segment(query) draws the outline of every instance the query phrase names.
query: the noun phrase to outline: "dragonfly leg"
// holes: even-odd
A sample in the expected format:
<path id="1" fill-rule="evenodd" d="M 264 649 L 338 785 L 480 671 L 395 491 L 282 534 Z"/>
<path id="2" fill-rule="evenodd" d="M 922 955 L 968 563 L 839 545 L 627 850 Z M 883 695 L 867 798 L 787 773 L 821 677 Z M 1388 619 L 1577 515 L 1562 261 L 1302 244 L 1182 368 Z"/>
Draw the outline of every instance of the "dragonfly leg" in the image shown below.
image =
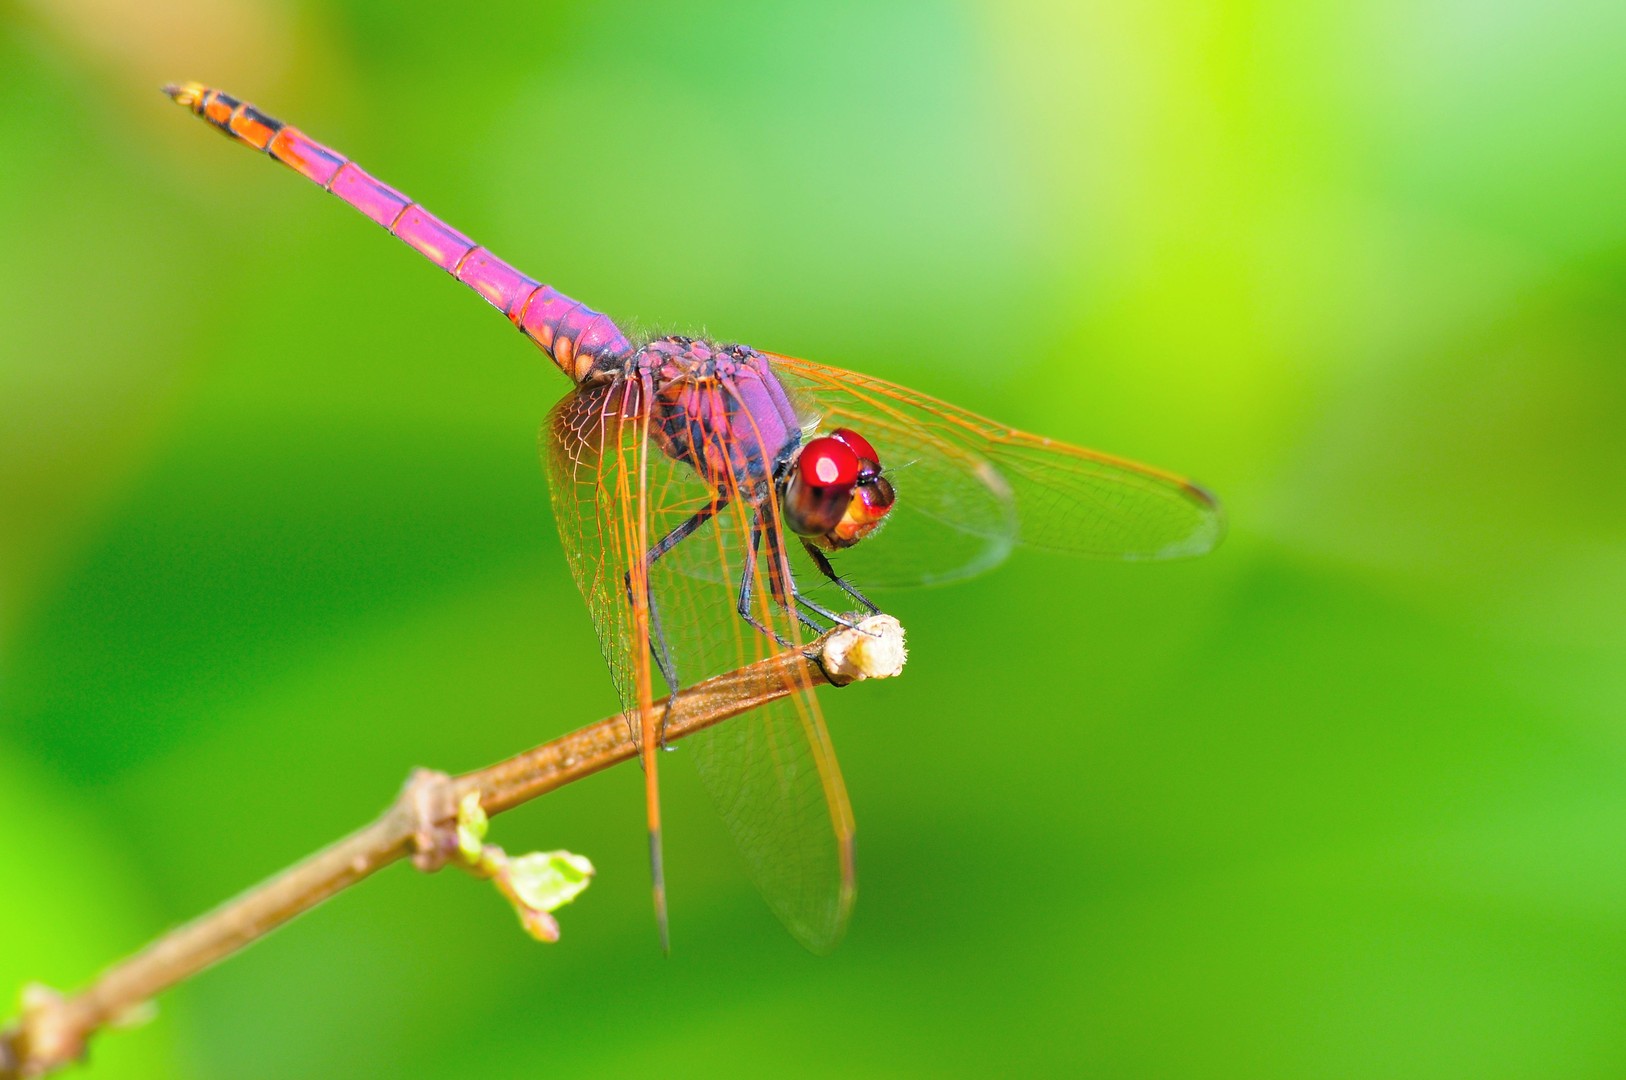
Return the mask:
<path id="1" fill-rule="evenodd" d="M 703 507 L 660 539 L 645 556 L 645 582 L 649 580 L 649 572 L 659 558 L 670 551 L 723 509 L 728 503 L 727 498 L 720 498 Z M 660 625 L 658 606 L 652 591 L 647 589 L 647 605 L 650 617 L 650 649 L 653 660 L 673 695 L 681 688 L 670 649 Z M 632 591 L 631 570 L 624 575 L 624 584 L 630 602 L 635 602 Z M 662 744 L 664 748 L 664 714 L 662 720 Z"/>
<path id="2" fill-rule="evenodd" d="M 857 629 L 856 623 L 846 615 L 835 613 L 807 597 L 798 590 L 792 590 L 796 603 L 804 606 L 816 614 L 828 620 L 833 624 L 842 626 L 851 629 Z"/>
<path id="3" fill-rule="evenodd" d="M 823 634 L 828 628 L 817 623 L 800 608 L 805 607 L 835 624 L 852 627 L 852 623 L 802 595 L 796 585 L 794 575 L 785 552 L 783 535 L 774 523 L 764 521 L 763 530 L 767 536 L 774 597 L 785 609 L 816 634 Z"/>
<path id="4" fill-rule="evenodd" d="M 796 586 L 794 576 L 785 557 L 781 536 L 766 523 L 760 509 L 753 519 L 750 544 L 745 571 L 742 576 L 737 611 L 746 622 L 784 647 L 792 647 L 792 643 L 754 617 L 751 611 L 755 582 L 755 567 L 764 533 L 768 533 L 770 587 L 778 604 L 815 634 L 822 634 L 829 628 L 820 624 L 801 609 L 805 607 L 833 624 L 856 629 L 856 624 L 846 616 L 834 612 L 805 596 Z"/>
<path id="5" fill-rule="evenodd" d="M 750 531 L 750 542 L 748 547 L 738 595 L 737 612 L 747 623 L 785 648 L 793 647 L 793 643 L 758 620 L 752 613 L 751 607 L 754 593 L 755 567 L 764 528 L 760 507 L 753 515 Z"/>
<path id="6" fill-rule="evenodd" d="M 880 609 L 859 590 L 836 572 L 827 557 L 818 548 L 804 540 L 803 546 L 821 573 L 833 583 L 864 606 L 871 614 L 879 614 Z"/>
<path id="7" fill-rule="evenodd" d="M 788 592 L 794 603 L 798 604 L 827 620 L 833 625 L 838 625 L 851 629 L 858 629 L 856 623 L 847 616 L 830 610 L 806 595 L 797 586 L 792 576 L 789 580 Z M 821 634 L 825 628 L 815 627 Z M 804 619 L 810 625 L 814 625 L 808 620 Z M 809 547 L 810 551 L 817 550 Z"/>

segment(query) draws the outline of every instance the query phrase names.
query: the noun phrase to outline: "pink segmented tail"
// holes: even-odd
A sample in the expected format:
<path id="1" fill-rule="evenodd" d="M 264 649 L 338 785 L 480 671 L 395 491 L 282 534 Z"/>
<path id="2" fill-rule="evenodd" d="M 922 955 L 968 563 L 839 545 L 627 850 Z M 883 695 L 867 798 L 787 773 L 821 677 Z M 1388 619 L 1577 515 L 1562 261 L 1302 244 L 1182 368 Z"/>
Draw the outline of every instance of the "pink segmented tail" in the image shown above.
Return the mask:
<path id="1" fill-rule="evenodd" d="M 252 106 L 217 89 L 192 82 L 164 87 L 164 92 L 229 137 L 265 153 L 356 208 L 501 310 L 524 334 L 538 344 L 561 370 L 578 382 L 592 372 L 598 360 L 630 353 L 632 345 L 611 319 L 526 276 L 435 217 L 406 196 L 375 179 L 345 157 Z"/>

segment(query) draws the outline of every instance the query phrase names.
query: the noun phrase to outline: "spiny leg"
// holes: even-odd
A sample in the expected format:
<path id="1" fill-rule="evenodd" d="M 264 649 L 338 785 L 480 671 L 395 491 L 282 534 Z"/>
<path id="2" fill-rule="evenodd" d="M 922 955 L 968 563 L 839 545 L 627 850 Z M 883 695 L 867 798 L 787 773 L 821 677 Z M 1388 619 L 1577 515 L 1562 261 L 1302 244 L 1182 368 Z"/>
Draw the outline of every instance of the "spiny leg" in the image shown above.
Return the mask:
<path id="1" fill-rule="evenodd" d="M 649 572 L 659 558 L 670 551 L 725 508 L 729 500 L 725 497 L 720 497 L 690 516 L 653 545 L 645 557 L 645 582 L 650 580 Z M 675 665 L 665 636 L 661 628 L 658 606 L 652 589 L 646 598 L 650 621 L 650 649 L 652 657 L 674 696 L 680 688 Z M 630 569 L 624 576 L 625 587 L 631 600 L 632 585 Z M 663 746 L 666 717 L 663 712 L 661 723 Z"/>
<path id="2" fill-rule="evenodd" d="M 745 550 L 745 572 L 740 577 L 740 602 L 734 606 L 742 619 L 789 650 L 795 647 L 795 642 L 789 641 L 781 634 L 764 625 L 751 612 L 751 601 L 756 591 L 756 557 L 766 531 L 763 522 L 763 509 L 759 507 L 751 516 L 751 545 Z M 825 628 L 806 616 L 794 602 L 800 598 L 795 590 L 795 579 L 790 579 L 789 587 L 785 586 L 785 580 L 790 578 L 790 568 L 782 560 L 782 550 L 770 534 L 769 547 L 772 557 L 769 561 L 769 587 L 777 603 L 815 634 L 823 634 Z"/>
<path id="3" fill-rule="evenodd" d="M 791 648 L 793 643 L 766 626 L 751 613 L 751 603 L 754 593 L 755 566 L 764 533 L 768 536 L 770 585 L 776 602 L 816 634 L 823 634 L 828 628 L 819 624 L 800 609 L 804 607 L 834 624 L 857 630 L 856 624 L 846 616 L 832 611 L 806 596 L 798 589 L 793 572 L 786 558 L 780 533 L 765 521 L 761 508 L 753 514 L 750 543 L 740 588 L 737 611 L 746 622 L 784 647 Z M 859 596 L 873 613 L 879 610 Z"/>
<path id="4" fill-rule="evenodd" d="M 795 579 L 784 544 L 784 538 L 777 518 L 766 518 L 763 527 L 767 542 L 767 553 L 772 574 L 770 579 L 774 598 L 784 609 L 816 634 L 823 634 L 829 628 L 820 625 L 800 609 L 805 606 L 835 623 L 848 625 L 846 620 L 805 599 L 796 587 Z"/>
<path id="5" fill-rule="evenodd" d="M 803 546 L 821 573 L 833 583 L 864 606 L 873 614 L 879 614 L 880 609 L 859 590 L 836 572 L 825 554 L 812 544 L 804 540 Z"/>
<path id="6" fill-rule="evenodd" d="M 753 599 L 755 570 L 763 529 L 761 507 L 753 510 L 750 528 L 750 541 L 746 552 L 744 569 L 741 578 L 736 611 L 747 623 L 785 648 L 791 648 L 793 644 L 775 631 L 765 625 L 752 614 L 751 605 Z"/>
<path id="7" fill-rule="evenodd" d="M 805 607 L 817 615 L 828 620 L 834 625 L 838 625 L 851 629 L 857 629 L 857 624 L 846 615 L 834 612 L 806 596 L 793 586 L 792 594 L 796 603 Z M 804 617 L 803 621 L 811 625 L 815 625 Z M 824 628 L 814 627 L 822 633 Z"/>
<path id="8" fill-rule="evenodd" d="M 766 528 L 772 566 L 779 570 L 781 577 L 776 582 L 775 599 L 795 612 L 796 617 L 815 632 L 822 634 L 828 628 L 818 625 L 796 606 L 804 607 L 835 625 L 856 629 L 855 623 L 845 616 L 832 611 L 808 597 L 798 588 L 784 545 L 784 535 L 776 528 Z"/>

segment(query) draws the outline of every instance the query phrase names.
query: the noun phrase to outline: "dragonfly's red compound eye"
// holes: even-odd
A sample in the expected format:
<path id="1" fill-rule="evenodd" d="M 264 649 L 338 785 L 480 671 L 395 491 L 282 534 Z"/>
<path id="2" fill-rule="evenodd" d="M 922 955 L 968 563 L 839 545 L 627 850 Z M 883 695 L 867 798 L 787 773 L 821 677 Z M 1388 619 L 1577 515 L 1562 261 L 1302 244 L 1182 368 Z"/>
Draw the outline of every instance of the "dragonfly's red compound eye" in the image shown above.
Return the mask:
<path id="1" fill-rule="evenodd" d="M 851 448 L 834 438 L 822 437 L 810 440 L 803 448 L 783 492 L 782 511 L 786 523 L 793 532 L 806 537 L 819 537 L 837 527 L 848 510 L 860 472 L 860 461 Z"/>
<path id="2" fill-rule="evenodd" d="M 831 432 L 829 438 L 840 441 L 852 450 L 860 460 L 871 462 L 878 468 L 880 464 L 879 456 L 871 444 L 862 436 L 850 429 L 844 428 L 838 428 Z"/>
<path id="3" fill-rule="evenodd" d="M 798 471 L 803 482 L 816 488 L 849 488 L 857 482 L 860 467 L 859 456 L 848 444 L 833 436 L 813 439 L 804 448 L 798 462 Z"/>

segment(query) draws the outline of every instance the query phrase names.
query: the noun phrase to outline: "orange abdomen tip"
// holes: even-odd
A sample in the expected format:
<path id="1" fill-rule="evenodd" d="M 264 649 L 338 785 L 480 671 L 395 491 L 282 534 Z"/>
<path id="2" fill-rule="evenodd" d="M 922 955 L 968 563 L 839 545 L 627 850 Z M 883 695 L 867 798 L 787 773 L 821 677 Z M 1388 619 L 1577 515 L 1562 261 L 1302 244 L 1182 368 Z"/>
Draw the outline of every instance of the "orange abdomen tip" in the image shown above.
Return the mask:
<path id="1" fill-rule="evenodd" d="M 195 107 L 208 91 L 208 87 L 201 83 L 193 81 L 167 84 L 161 88 L 163 92 L 178 104 L 190 108 Z"/>

